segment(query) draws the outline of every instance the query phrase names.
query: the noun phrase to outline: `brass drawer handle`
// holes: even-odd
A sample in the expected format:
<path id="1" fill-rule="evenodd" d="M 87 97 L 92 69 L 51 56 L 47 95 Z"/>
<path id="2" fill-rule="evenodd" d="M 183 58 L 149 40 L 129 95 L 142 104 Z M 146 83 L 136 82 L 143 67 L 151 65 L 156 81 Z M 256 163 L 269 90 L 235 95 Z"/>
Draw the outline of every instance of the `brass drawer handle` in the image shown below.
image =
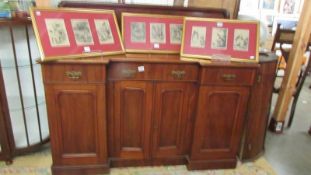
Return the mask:
<path id="1" fill-rule="evenodd" d="M 172 69 L 171 74 L 175 79 L 183 79 L 186 74 L 186 71 L 182 70 L 173 70 Z"/>
<path id="2" fill-rule="evenodd" d="M 235 79 L 236 79 L 236 75 L 234 74 L 223 74 L 222 77 L 225 81 L 231 81 Z"/>
<path id="3" fill-rule="evenodd" d="M 122 75 L 126 78 L 133 78 L 136 74 L 136 70 L 128 69 L 123 70 L 121 71 Z"/>
<path id="4" fill-rule="evenodd" d="M 81 78 L 82 74 L 82 72 L 80 71 L 69 71 L 65 72 L 65 75 L 69 78 L 73 80 L 77 80 Z"/>

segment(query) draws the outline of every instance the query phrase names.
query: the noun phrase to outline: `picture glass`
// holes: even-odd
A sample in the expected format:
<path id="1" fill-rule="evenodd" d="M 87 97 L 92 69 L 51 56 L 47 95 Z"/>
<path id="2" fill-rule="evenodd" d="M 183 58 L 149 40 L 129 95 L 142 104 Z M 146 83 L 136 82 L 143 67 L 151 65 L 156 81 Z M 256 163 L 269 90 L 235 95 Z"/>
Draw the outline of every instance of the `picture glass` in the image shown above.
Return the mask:
<path id="1" fill-rule="evenodd" d="M 259 4 L 259 0 L 241 0 L 240 2 L 240 6 L 239 13 L 243 13 L 243 14 L 255 11 L 257 10 L 259 6 L 258 6 Z"/>
<path id="2" fill-rule="evenodd" d="M 245 62 L 258 62 L 259 56 L 259 23 L 256 21 L 252 21 L 220 19 L 199 18 L 191 17 L 185 17 L 184 20 L 181 53 L 181 57 L 187 57 L 199 59 L 222 59 Z"/>
<path id="3" fill-rule="evenodd" d="M 248 51 L 249 45 L 249 30 L 243 29 L 235 29 L 234 32 L 234 42 L 233 47 L 234 45 L 233 49 L 237 51 Z"/>
<path id="4" fill-rule="evenodd" d="M 191 41 L 191 47 L 196 48 L 205 48 L 206 38 L 206 27 L 193 26 L 192 28 Z"/>
<path id="5" fill-rule="evenodd" d="M 227 49 L 227 41 L 228 29 L 226 28 L 213 28 L 212 31 L 212 40 L 211 44 L 212 42 L 211 48 L 216 49 Z"/>
<path id="6" fill-rule="evenodd" d="M 77 45 L 93 45 L 94 43 L 91 31 L 88 20 L 86 19 L 72 19 L 71 22 L 72 27 Z"/>
<path id="7" fill-rule="evenodd" d="M 282 0 L 280 7 L 281 5 L 281 13 L 291 15 L 296 13 L 300 13 L 298 12 L 299 10 L 300 0 Z"/>
<path id="8" fill-rule="evenodd" d="M 126 52 L 131 53 L 180 53 L 181 43 L 182 38 L 183 18 L 182 16 L 178 16 L 158 14 L 129 13 L 122 13 L 122 34 L 124 42 Z"/>
<path id="9" fill-rule="evenodd" d="M 173 44 L 181 44 L 182 36 L 182 29 L 183 31 L 182 27 L 183 28 L 182 24 L 170 24 L 170 43 Z"/>
<path id="10" fill-rule="evenodd" d="M 131 41 L 135 43 L 136 42 L 141 43 L 145 43 L 146 41 L 146 24 L 143 22 L 132 22 L 131 25 Z"/>
<path id="11" fill-rule="evenodd" d="M 48 34 L 50 43 L 52 47 L 61 47 L 70 46 L 70 42 L 69 41 L 67 32 L 64 20 L 62 19 L 47 19 L 49 18 L 45 19 L 45 22 Z"/>
<path id="12" fill-rule="evenodd" d="M 150 23 L 150 39 L 151 43 L 166 43 L 166 35 L 165 24 L 163 23 Z"/>
<path id="13" fill-rule="evenodd" d="M 108 20 L 104 19 L 105 20 L 95 19 L 94 21 L 96 29 L 96 30 L 100 44 L 113 44 L 114 42 L 114 40 L 110 25 Z"/>
<path id="14" fill-rule="evenodd" d="M 270 10 L 274 10 L 275 6 L 275 0 L 262 0 L 261 4 L 262 2 L 262 9 Z"/>
<path id="15" fill-rule="evenodd" d="M 120 54 L 124 53 L 124 49 L 114 11 L 110 10 L 96 10 L 73 8 L 32 8 L 30 11 L 31 19 L 38 46 L 40 51 L 42 61 L 62 59 L 89 57 Z"/>

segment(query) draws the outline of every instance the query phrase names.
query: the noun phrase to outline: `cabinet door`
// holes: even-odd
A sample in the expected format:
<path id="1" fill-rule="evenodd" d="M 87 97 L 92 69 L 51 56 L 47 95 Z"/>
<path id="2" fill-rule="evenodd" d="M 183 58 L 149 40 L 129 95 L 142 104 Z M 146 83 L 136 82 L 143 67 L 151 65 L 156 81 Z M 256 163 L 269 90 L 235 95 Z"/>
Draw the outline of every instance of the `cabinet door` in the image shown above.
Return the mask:
<path id="1" fill-rule="evenodd" d="M 233 87 L 201 86 L 199 92 L 199 98 L 197 112 L 197 116 L 195 124 L 195 128 L 193 141 L 191 159 L 195 160 L 206 159 L 204 160 L 219 159 L 235 159 L 241 139 L 243 122 L 247 106 L 247 102 L 249 94 L 249 89 L 246 87 Z"/>
<path id="2" fill-rule="evenodd" d="M 196 95 L 196 91 L 195 84 L 191 83 L 165 82 L 163 83 L 156 83 L 155 88 L 154 120 L 153 125 L 154 130 L 153 135 L 153 157 L 159 158 L 163 158 L 173 156 L 184 155 L 188 145 L 191 135 L 187 130 L 187 126 L 191 125 L 191 119 L 193 116 L 194 110 L 194 102 Z"/>
<path id="3" fill-rule="evenodd" d="M 84 84 L 66 85 L 55 84 L 50 85 L 46 84 L 46 95 L 48 111 L 48 115 L 53 155 L 53 160 L 56 165 L 72 165 L 95 164 L 103 164 L 107 163 L 106 128 L 105 85 L 88 85 Z"/>
<path id="4" fill-rule="evenodd" d="M 118 81 L 120 82 L 115 82 L 114 87 L 114 144 L 116 156 L 123 159 L 150 159 L 150 127 L 151 123 L 152 101 L 153 84 L 151 82 L 137 81 Z"/>
<path id="5" fill-rule="evenodd" d="M 255 159 L 264 150 L 265 136 L 267 124 L 269 117 L 269 113 L 273 91 L 273 87 L 275 80 L 275 73 L 277 62 L 276 60 L 272 60 L 268 62 L 264 62 L 260 63 L 260 67 L 258 73 L 261 78 L 257 82 L 252 88 L 250 92 L 250 96 L 248 106 L 247 121 L 244 133 L 245 135 L 240 155 L 240 159 L 244 160 L 251 159 Z"/>

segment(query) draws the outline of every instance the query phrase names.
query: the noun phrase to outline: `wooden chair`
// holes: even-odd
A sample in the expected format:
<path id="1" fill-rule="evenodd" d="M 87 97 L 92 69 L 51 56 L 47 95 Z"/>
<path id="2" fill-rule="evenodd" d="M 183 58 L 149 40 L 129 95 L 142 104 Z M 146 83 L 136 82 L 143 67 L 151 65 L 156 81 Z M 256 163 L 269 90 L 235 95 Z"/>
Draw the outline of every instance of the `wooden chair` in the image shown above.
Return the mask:
<path id="1" fill-rule="evenodd" d="M 277 27 L 276 34 L 275 34 L 272 46 L 271 51 L 274 51 L 278 49 L 281 51 L 282 55 L 284 57 L 286 64 L 288 61 L 290 52 L 290 48 L 283 47 L 286 45 L 292 45 L 294 39 L 295 31 L 290 29 L 285 29 L 281 28 L 281 24 L 278 24 Z M 300 72 L 298 76 L 298 80 L 296 83 L 296 89 L 294 93 L 293 94 L 293 102 L 291 106 L 290 115 L 288 125 L 288 127 L 290 127 L 292 123 L 298 98 L 304 82 L 306 77 L 307 77 L 308 73 L 311 69 L 311 61 L 308 61 L 308 63 L 305 69 L 302 65 L 301 68 Z M 306 51 L 310 51 L 311 41 L 311 37 L 310 37 L 306 50 Z M 274 88 L 274 93 L 279 93 L 280 88 Z M 311 55 L 310 53 L 309 60 L 311 60 Z M 279 61 L 278 65 L 282 64 Z M 279 44 L 279 48 L 275 48 L 278 46 Z M 276 72 L 277 73 L 278 69 Z"/>

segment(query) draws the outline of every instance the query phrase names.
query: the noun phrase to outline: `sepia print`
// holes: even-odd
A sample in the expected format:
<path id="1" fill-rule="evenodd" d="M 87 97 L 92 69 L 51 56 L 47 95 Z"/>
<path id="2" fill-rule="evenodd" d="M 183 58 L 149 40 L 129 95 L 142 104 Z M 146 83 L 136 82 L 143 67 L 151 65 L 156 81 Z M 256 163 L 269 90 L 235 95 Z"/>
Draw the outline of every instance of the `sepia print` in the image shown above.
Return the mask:
<path id="1" fill-rule="evenodd" d="M 103 20 L 95 19 L 94 21 L 96 29 L 100 44 L 113 44 L 114 42 L 113 34 L 112 33 L 109 22 L 107 19 Z"/>
<path id="2" fill-rule="evenodd" d="M 248 51 L 249 45 L 249 30 L 243 29 L 235 29 L 234 32 L 234 40 L 233 49 L 237 51 Z"/>
<path id="3" fill-rule="evenodd" d="M 70 46 L 70 42 L 69 41 L 67 32 L 64 20 L 62 19 L 45 19 L 46 26 L 48 33 L 49 38 L 51 46 L 54 47 L 59 47 Z"/>
<path id="4" fill-rule="evenodd" d="M 131 42 L 145 43 L 146 41 L 146 24 L 143 22 L 132 22 L 131 25 Z"/>
<path id="5" fill-rule="evenodd" d="M 205 48 L 206 38 L 206 27 L 202 27 L 194 26 L 192 27 L 191 40 L 191 47 L 196 48 Z"/>
<path id="6" fill-rule="evenodd" d="M 262 6 L 261 4 L 262 9 L 273 10 L 275 5 L 275 0 L 261 0 L 261 2 Z"/>
<path id="7" fill-rule="evenodd" d="M 170 43 L 175 44 L 181 44 L 182 36 L 182 32 L 183 28 L 182 24 L 170 24 Z"/>
<path id="8" fill-rule="evenodd" d="M 228 29 L 226 28 L 214 28 L 216 27 L 212 28 L 212 40 L 211 44 L 212 42 L 211 48 L 216 49 L 227 49 L 227 41 Z"/>
<path id="9" fill-rule="evenodd" d="M 282 0 L 281 7 L 281 12 L 285 14 L 294 14 L 297 9 L 299 2 L 299 0 Z"/>
<path id="10" fill-rule="evenodd" d="M 90 28 L 89 23 L 87 19 L 72 19 L 71 21 L 72 27 L 74 34 L 77 45 L 92 45 L 94 44 L 92 34 Z"/>
<path id="11" fill-rule="evenodd" d="M 166 36 L 165 23 L 150 23 L 150 42 L 153 43 L 165 43 L 166 41 Z"/>

